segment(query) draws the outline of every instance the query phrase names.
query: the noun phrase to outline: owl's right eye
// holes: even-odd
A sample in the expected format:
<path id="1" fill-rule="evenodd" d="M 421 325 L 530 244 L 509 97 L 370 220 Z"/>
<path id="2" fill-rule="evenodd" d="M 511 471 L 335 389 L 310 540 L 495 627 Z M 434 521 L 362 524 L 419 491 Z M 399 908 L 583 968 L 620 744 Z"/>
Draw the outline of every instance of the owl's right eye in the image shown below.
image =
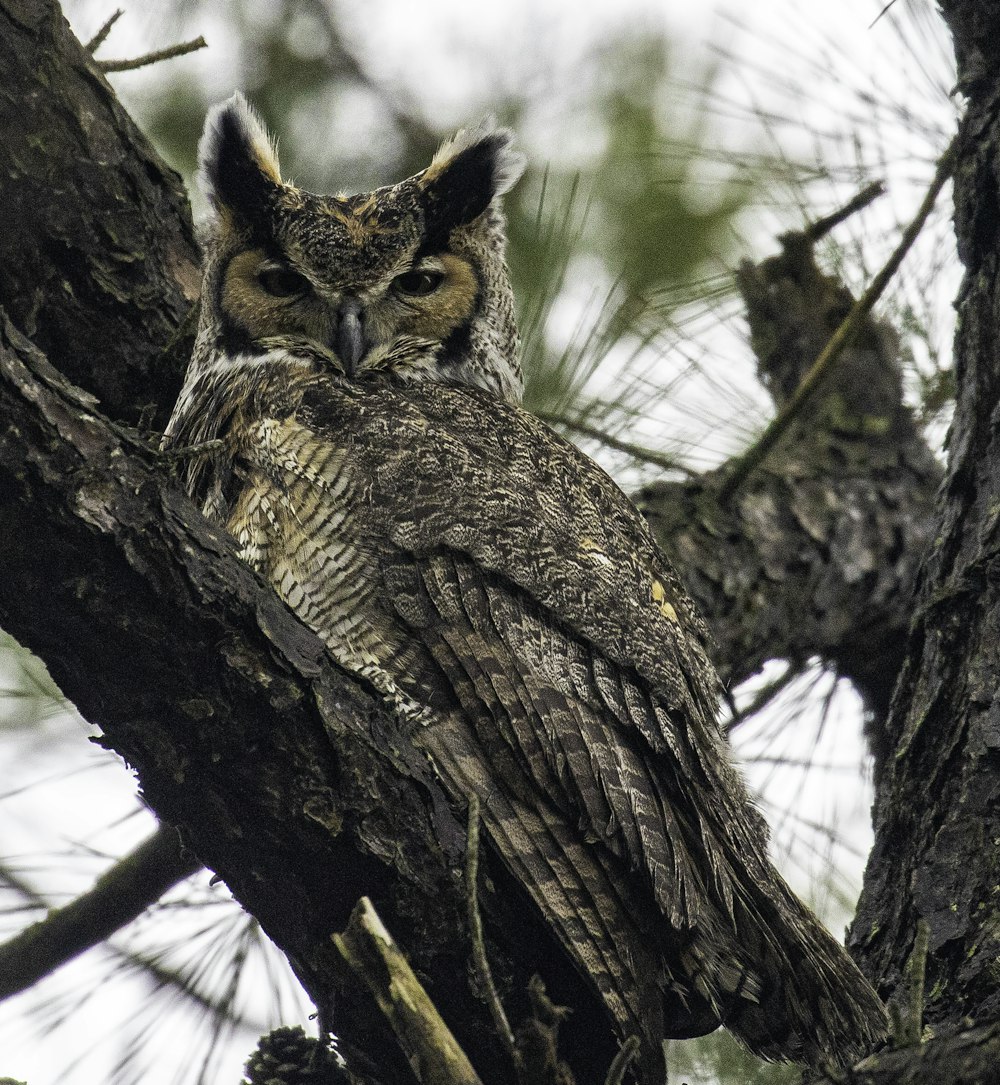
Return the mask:
<path id="1" fill-rule="evenodd" d="M 262 288 L 269 294 L 275 297 L 287 297 L 304 293 L 310 289 L 310 283 L 304 276 L 286 267 L 270 267 L 259 271 L 258 280 Z"/>

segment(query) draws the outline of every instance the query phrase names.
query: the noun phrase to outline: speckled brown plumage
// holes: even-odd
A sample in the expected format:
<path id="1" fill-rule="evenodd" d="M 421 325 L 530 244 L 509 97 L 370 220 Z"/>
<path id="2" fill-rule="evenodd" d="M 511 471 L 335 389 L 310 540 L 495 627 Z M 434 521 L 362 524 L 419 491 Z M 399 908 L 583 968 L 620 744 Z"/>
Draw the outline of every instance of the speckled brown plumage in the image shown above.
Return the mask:
<path id="1" fill-rule="evenodd" d="M 365 223 L 331 227 L 344 235 L 300 245 L 289 267 L 301 275 L 306 248 L 320 263 L 298 287 L 314 311 L 314 294 L 339 315 L 326 325 L 306 307 L 254 336 L 236 254 L 261 250 L 260 281 L 283 289 L 295 279 L 272 281 L 275 253 L 292 232 L 282 217 L 312 206 L 314 217 L 296 228 L 311 237 L 322 229 L 314 198 L 283 186 L 266 139 L 241 101 L 212 117 L 202 153 L 217 216 L 207 255 L 206 308 L 196 354 L 168 436 L 182 445 L 220 436 L 226 450 L 193 460 L 187 483 L 210 515 L 227 523 L 248 559 L 323 639 L 340 662 L 373 684 L 403 717 L 457 805 L 477 794 L 488 838 L 600 993 L 621 1034 L 641 1036 L 643 1081 L 659 1079 L 661 1037 L 702 1034 L 723 1023 L 753 1050 L 769 1058 L 851 1062 L 875 1045 L 885 1025 L 882 1005 L 848 957 L 788 888 L 767 859 L 767 830 L 732 763 L 716 722 L 717 680 L 705 652 L 706 628 L 631 503 L 596 465 L 515 404 L 517 370 L 497 196 L 517 173 L 506 135 L 486 128 L 446 146 L 426 173 L 399 185 L 409 210 L 393 188 L 348 202 L 370 219 L 383 200 L 399 230 L 395 251 L 379 233 L 380 258 L 362 275 L 355 249 L 365 247 Z M 407 317 L 380 341 L 393 319 L 392 289 L 402 294 L 440 267 L 418 338 L 408 333 Z M 444 341 L 458 335 L 468 356 L 445 358 Z M 349 247 L 360 289 L 337 260 Z M 477 278 L 476 303 L 468 305 L 467 266 Z M 429 332 L 436 318 L 447 333 L 437 342 Z M 302 331 L 325 327 L 326 341 Z"/>

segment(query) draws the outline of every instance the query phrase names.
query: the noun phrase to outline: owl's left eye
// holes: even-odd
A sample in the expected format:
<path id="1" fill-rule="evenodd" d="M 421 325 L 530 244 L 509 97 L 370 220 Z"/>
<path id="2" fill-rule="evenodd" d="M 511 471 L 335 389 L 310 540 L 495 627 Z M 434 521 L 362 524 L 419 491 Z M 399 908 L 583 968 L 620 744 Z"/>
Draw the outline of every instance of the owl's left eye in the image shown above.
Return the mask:
<path id="1" fill-rule="evenodd" d="M 405 272 L 393 280 L 393 286 L 399 293 L 408 296 L 423 296 L 434 292 L 441 284 L 445 277 L 443 272 L 431 270 Z"/>
<path id="2" fill-rule="evenodd" d="M 302 275 L 288 268 L 282 267 L 272 267 L 261 270 L 258 275 L 258 280 L 263 289 L 269 294 L 275 297 L 288 297 L 306 292 L 310 287 L 309 281 Z"/>

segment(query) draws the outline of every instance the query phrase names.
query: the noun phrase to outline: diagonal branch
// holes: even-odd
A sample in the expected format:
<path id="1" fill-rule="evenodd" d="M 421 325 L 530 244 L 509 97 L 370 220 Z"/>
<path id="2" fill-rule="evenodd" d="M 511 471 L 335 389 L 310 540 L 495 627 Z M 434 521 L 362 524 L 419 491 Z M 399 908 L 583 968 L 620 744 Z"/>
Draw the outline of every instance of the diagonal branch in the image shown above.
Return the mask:
<path id="1" fill-rule="evenodd" d="M 898 244 L 878 273 L 841 322 L 801 381 L 794 393 L 758 439 L 728 471 L 726 479 L 718 493 L 719 502 L 728 503 L 747 478 L 764 460 L 796 419 L 800 418 L 806 405 L 815 395 L 838 359 L 859 334 L 863 322 L 881 296 L 925 224 L 944 185 L 951 176 L 956 156 L 956 144 L 954 140 L 941 157 L 933 179 L 915 216 L 903 232 Z"/>
<path id="2" fill-rule="evenodd" d="M 127 856 L 119 861 L 86 892 L 68 905 L 52 911 L 43 919 L 0 946 L 0 1001 L 25 989 L 82 953 L 105 940 L 137 917 L 172 887 L 200 869 L 201 864 L 182 849 L 176 830 L 164 825 Z"/>
<path id="3" fill-rule="evenodd" d="M 344 931 L 332 936 L 338 952 L 359 983 L 368 989 L 390 1024 L 398 1042 L 405 1052 L 409 1063 L 422 1085 L 482 1085 L 481 1081 L 397 945 L 367 898 L 361 898 Z"/>

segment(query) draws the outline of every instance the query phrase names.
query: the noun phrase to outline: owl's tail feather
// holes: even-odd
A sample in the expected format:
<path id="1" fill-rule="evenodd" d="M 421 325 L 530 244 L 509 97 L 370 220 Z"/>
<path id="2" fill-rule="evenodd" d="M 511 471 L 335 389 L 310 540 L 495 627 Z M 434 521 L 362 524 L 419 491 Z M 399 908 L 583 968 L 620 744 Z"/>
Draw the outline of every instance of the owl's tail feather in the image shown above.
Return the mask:
<path id="1" fill-rule="evenodd" d="M 737 859 L 730 921 L 694 940 L 688 952 L 695 989 L 714 1006 L 725 1026 L 756 1055 L 769 1060 L 795 1059 L 821 1072 L 830 1062 L 840 1067 L 852 1066 L 879 1046 L 886 1036 L 887 1020 L 885 1006 L 854 962 L 765 859 L 750 870 Z"/>

